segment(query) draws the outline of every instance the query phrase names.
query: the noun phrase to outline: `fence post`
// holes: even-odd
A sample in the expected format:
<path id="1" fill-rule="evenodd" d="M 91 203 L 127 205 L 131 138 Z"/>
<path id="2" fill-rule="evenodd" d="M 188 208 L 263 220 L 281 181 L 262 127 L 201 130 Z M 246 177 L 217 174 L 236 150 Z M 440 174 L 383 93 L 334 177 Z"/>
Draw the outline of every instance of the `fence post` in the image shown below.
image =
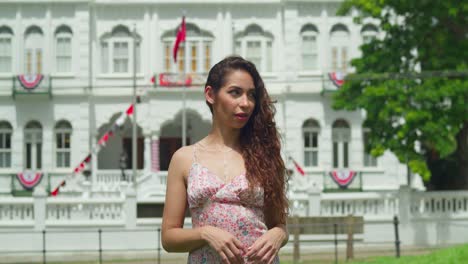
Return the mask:
<path id="1" fill-rule="evenodd" d="M 292 218 L 293 222 L 293 235 L 294 239 L 293 244 L 293 263 L 297 264 L 300 260 L 300 246 L 299 241 L 300 231 L 299 222 L 299 218 L 297 215 Z"/>
<path id="2" fill-rule="evenodd" d="M 161 257 L 161 228 L 159 228 L 157 229 L 158 239 L 157 256 L 157 263 L 160 264 L 161 262 L 160 263 Z"/>
<path id="3" fill-rule="evenodd" d="M 410 186 L 400 186 L 398 194 L 398 202 L 399 208 L 398 212 L 399 228 L 402 230 L 400 239 L 408 244 L 414 244 L 414 236 L 413 234 L 414 230 L 411 219 L 412 196 L 412 192 Z"/>
<path id="4" fill-rule="evenodd" d="M 399 226 L 398 228 L 399 222 L 398 217 L 395 215 L 393 220 L 395 233 L 395 238 L 396 256 L 398 258 L 400 258 L 400 242 L 401 244 L 399 237 Z"/>
<path id="5" fill-rule="evenodd" d="M 43 264 L 47 263 L 46 262 L 46 230 L 43 230 L 42 232 L 43 248 Z"/>
<path id="6" fill-rule="evenodd" d="M 34 188 L 33 195 L 33 199 L 35 229 L 39 231 L 39 230 L 43 230 L 45 229 L 46 209 L 46 204 L 47 194 L 43 186 L 37 186 Z"/>
<path id="7" fill-rule="evenodd" d="M 126 220 L 125 218 L 126 224 L 126 228 L 128 229 L 132 229 L 136 228 L 137 210 L 137 206 L 136 193 L 134 189 L 135 188 L 127 188 L 126 193 L 125 206 L 125 210 Z"/>
<path id="8" fill-rule="evenodd" d="M 320 215 L 321 207 L 321 190 L 315 187 L 312 187 L 308 192 L 308 209 L 307 216 L 318 216 Z"/>
<path id="9" fill-rule="evenodd" d="M 99 245 L 99 263 L 102 264 L 102 230 L 100 229 L 98 229 Z"/>
<path id="10" fill-rule="evenodd" d="M 354 219 L 353 215 L 348 215 L 347 222 L 347 244 L 346 259 L 349 260 L 354 258 L 354 253 L 353 245 L 354 239 L 353 240 L 354 227 Z"/>
<path id="11" fill-rule="evenodd" d="M 334 223 L 334 235 L 335 251 L 335 264 L 339 263 L 338 262 L 338 247 L 337 230 L 337 223 Z"/>

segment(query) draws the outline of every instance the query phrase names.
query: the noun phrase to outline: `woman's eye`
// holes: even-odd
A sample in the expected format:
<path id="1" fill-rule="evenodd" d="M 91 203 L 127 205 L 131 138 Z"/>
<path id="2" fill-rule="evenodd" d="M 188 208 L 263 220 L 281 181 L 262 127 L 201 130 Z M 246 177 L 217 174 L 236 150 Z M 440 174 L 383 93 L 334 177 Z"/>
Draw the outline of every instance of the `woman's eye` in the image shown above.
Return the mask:
<path id="1" fill-rule="evenodd" d="M 239 92 L 236 90 L 231 90 L 229 93 L 233 95 L 239 95 Z"/>

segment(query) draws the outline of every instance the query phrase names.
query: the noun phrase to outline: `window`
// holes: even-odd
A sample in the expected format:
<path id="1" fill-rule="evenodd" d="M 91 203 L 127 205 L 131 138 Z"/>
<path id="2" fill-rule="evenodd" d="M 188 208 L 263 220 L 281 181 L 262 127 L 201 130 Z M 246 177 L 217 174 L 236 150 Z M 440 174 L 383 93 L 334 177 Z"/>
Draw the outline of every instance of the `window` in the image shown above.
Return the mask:
<path id="1" fill-rule="evenodd" d="M 25 37 L 25 61 L 24 74 L 43 74 L 43 63 L 42 59 L 43 49 L 43 32 L 39 27 L 35 26 L 31 26 L 26 30 Z"/>
<path id="2" fill-rule="evenodd" d="M 375 26 L 371 24 L 367 24 L 362 28 L 361 33 L 361 34 L 363 38 L 363 43 L 366 44 L 370 43 L 371 41 L 377 37 L 378 32 L 378 28 Z"/>
<path id="3" fill-rule="evenodd" d="M 10 124 L 7 122 L 3 121 L 1 122 L 0 123 L 0 168 L 10 168 L 11 166 L 11 151 L 12 149 L 11 144 L 12 128 Z"/>
<path id="4" fill-rule="evenodd" d="M 25 155 L 25 168 L 33 170 L 40 169 L 42 168 L 42 127 L 40 123 L 36 121 L 29 121 L 25 127 L 24 133 Z"/>
<path id="5" fill-rule="evenodd" d="M 333 168 L 349 168 L 349 146 L 351 135 L 350 128 L 347 122 L 342 119 L 337 119 L 333 124 L 332 128 L 333 160 Z"/>
<path id="6" fill-rule="evenodd" d="M 72 32 L 70 28 L 66 26 L 61 26 L 56 29 L 55 35 L 55 39 L 56 43 L 55 47 L 56 55 L 55 53 L 56 59 L 56 72 L 63 72 L 68 73 L 72 71 Z"/>
<path id="7" fill-rule="evenodd" d="M 377 165 L 377 158 L 371 155 L 369 150 L 367 146 L 368 146 L 370 138 L 370 131 L 368 128 L 364 128 L 363 130 L 363 134 L 364 154 L 364 162 L 363 162 L 365 167 L 376 167 Z"/>
<path id="8" fill-rule="evenodd" d="M 3 26 L 4 27 L 0 27 L 0 72 L 4 73 L 8 73 L 12 72 L 12 39 L 13 33 L 10 28 Z"/>
<path id="9" fill-rule="evenodd" d="M 102 36 L 100 40 L 100 50 L 101 54 L 100 59 L 101 73 L 133 73 L 133 65 L 134 61 L 136 65 L 136 72 L 141 72 L 141 37 L 138 35 L 135 36 L 135 41 L 131 33 L 126 26 L 119 25 L 114 28 L 111 33 L 107 33 Z M 134 47 L 136 54 L 134 59 L 133 57 Z"/>
<path id="10" fill-rule="evenodd" d="M 301 48 L 302 56 L 302 70 L 318 70 L 318 48 L 317 44 L 318 32 L 317 28 L 313 25 L 308 24 L 303 27 L 301 31 L 302 44 Z"/>
<path id="11" fill-rule="evenodd" d="M 124 73 L 129 72 L 129 55 L 128 42 L 120 41 L 115 41 L 113 44 L 113 69 L 115 73 Z"/>
<path id="12" fill-rule="evenodd" d="M 204 44 L 205 55 L 204 58 L 205 59 L 204 66 L 205 67 L 204 70 L 205 72 L 209 72 L 209 71 L 211 67 L 211 43 L 205 41 Z"/>
<path id="13" fill-rule="evenodd" d="M 175 42 L 176 30 L 171 30 L 164 33 L 162 37 L 164 52 L 164 68 L 166 72 L 176 72 L 183 73 L 181 72 L 194 73 L 207 73 L 210 69 L 212 65 L 212 44 L 214 37 L 210 32 L 202 30 L 194 24 L 190 23 L 186 23 L 186 39 L 184 42 L 180 43 L 177 55 L 177 62 L 174 63 L 172 54 L 174 42 Z"/>
<path id="14" fill-rule="evenodd" d="M 339 72 L 346 73 L 348 70 L 349 61 L 349 57 L 348 46 L 350 42 L 349 32 L 345 25 L 340 24 L 336 24 L 338 25 L 333 26 L 331 32 L 330 40 L 331 46 L 331 72 Z"/>
<path id="15" fill-rule="evenodd" d="M 270 32 L 266 32 L 259 26 L 254 24 L 248 26 L 244 31 L 236 34 L 235 39 L 234 48 L 234 52 L 239 55 L 254 63 L 258 70 L 264 72 L 271 72 L 273 69 L 273 36 Z"/>
<path id="16" fill-rule="evenodd" d="M 61 121 L 56 124 L 55 129 L 55 135 L 56 143 L 55 147 L 56 153 L 56 168 L 66 168 L 70 167 L 71 140 L 71 136 L 72 128 L 69 122 L 65 121 Z"/>
<path id="17" fill-rule="evenodd" d="M 305 121 L 303 125 L 303 129 L 304 151 L 304 165 L 307 167 L 314 167 L 318 166 L 318 136 L 320 132 L 320 127 L 317 121 L 312 119 L 308 119 L 310 120 Z"/>

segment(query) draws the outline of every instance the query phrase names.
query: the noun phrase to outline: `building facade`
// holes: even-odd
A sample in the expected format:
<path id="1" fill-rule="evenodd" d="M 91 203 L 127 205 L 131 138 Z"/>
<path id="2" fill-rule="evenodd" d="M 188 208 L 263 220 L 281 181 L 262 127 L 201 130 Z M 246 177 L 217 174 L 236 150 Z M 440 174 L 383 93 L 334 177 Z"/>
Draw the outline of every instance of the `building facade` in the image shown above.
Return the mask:
<path id="1" fill-rule="evenodd" d="M 184 133 L 188 145 L 200 140 L 210 129 L 211 115 L 203 97 L 203 82 L 211 66 L 228 55 L 238 54 L 254 62 L 261 73 L 271 97 L 276 100 L 276 121 L 283 138 L 283 153 L 288 166 L 294 172 L 291 183 L 292 197 L 311 191 L 340 191 L 329 175 L 333 172 L 357 174 L 348 189 L 360 192 L 396 190 L 407 183 L 406 167 L 389 152 L 375 159 L 364 150 L 368 130 L 362 126 L 365 115 L 362 111 L 336 111 L 332 109 L 332 94 L 337 89 L 328 75 L 351 72 L 350 59 L 360 56 L 359 47 L 362 43 L 380 35 L 378 24 L 368 20 L 362 25 L 353 24 L 351 17 L 337 17 L 335 13 L 342 1 L 296 1 L 290 0 L 238 1 L 201 0 L 77 1 L 17 1 L 0 2 L 0 192 L 2 196 L 28 195 L 16 178 L 16 174 L 28 171 L 44 173 L 39 185 L 50 191 L 66 178 L 67 184 L 60 189 L 63 196 L 118 196 L 131 174 L 131 119 L 127 118 L 122 128 L 116 130 L 99 152 L 92 152 L 98 141 L 132 102 L 134 86 L 141 102 L 135 108 L 138 127 L 137 152 L 137 200 L 144 216 L 146 205 L 163 204 L 168 163 L 173 152 L 182 145 Z M 172 59 L 172 45 L 183 14 L 187 17 L 187 37 L 180 50 L 176 63 Z M 162 78 L 186 80 L 190 77 L 193 82 L 187 87 L 166 85 Z M 93 155 L 84 173 L 73 174 L 73 170 L 89 153 Z M 301 176 L 294 168 L 293 160 L 305 170 L 305 176 Z M 28 88 L 21 78 L 38 83 L 36 88 Z M 418 177 L 414 177 L 413 186 L 423 187 Z M 186 126 L 182 133 L 184 115 Z"/>

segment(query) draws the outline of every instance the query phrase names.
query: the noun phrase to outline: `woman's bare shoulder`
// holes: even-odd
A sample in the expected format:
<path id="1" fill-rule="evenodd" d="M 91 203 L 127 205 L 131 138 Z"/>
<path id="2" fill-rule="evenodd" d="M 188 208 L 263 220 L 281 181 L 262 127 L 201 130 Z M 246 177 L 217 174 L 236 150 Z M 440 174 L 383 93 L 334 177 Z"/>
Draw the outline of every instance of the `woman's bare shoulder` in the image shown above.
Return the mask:
<path id="1" fill-rule="evenodd" d="M 170 171 L 175 172 L 181 173 L 183 175 L 187 175 L 193 160 L 193 155 L 194 151 L 193 146 L 186 146 L 178 149 L 172 156 L 169 168 Z"/>

